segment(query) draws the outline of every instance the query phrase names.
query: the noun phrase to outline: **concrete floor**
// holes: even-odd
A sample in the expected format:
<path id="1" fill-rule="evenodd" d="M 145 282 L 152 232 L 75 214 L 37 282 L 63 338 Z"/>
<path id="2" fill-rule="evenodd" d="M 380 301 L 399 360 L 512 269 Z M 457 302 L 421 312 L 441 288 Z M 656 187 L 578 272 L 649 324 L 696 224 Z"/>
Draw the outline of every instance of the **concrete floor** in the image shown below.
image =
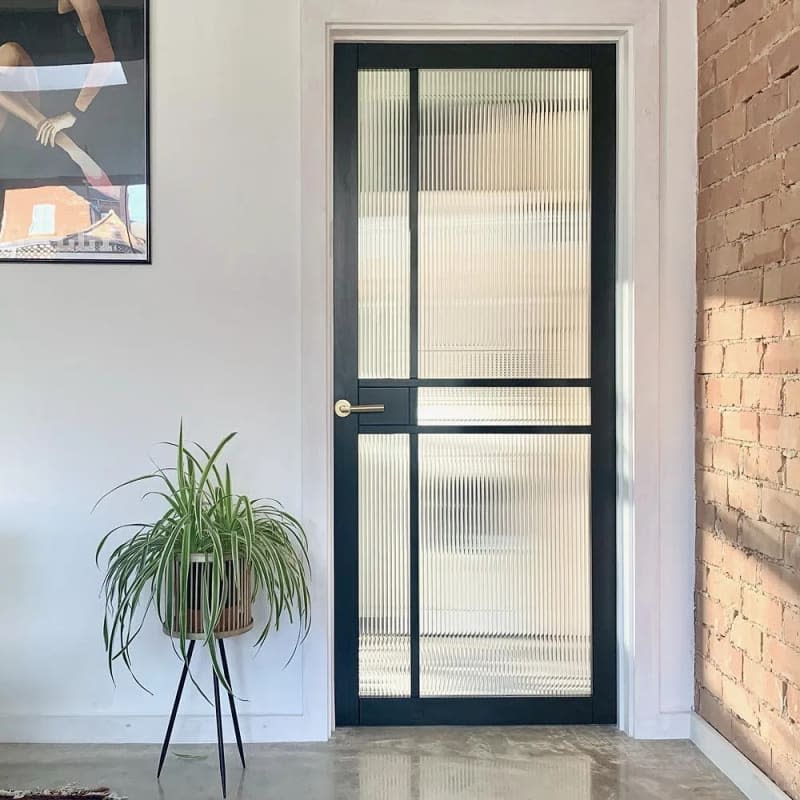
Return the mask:
<path id="1" fill-rule="evenodd" d="M 228 748 L 228 797 L 234 800 L 265 800 L 276 798 L 307 800 L 410 798 L 417 800 L 469 799 L 548 800 L 742 800 L 743 795 L 688 742 L 636 742 L 609 728 L 559 728 L 428 728 L 340 730 L 328 744 L 254 745 L 245 748 L 249 767 L 243 774 L 234 748 Z M 0 745 L 0 789 L 54 788 L 70 784 L 91 787 L 106 785 L 132 800 L 215 800 L 221 796 L 215 747 L 173 746 L 159 784 L 154 777 L 159 748 L 154 746 L 54 746 Z M 197 759 L 178 758 L 174 753 L 195 754 Z"/>

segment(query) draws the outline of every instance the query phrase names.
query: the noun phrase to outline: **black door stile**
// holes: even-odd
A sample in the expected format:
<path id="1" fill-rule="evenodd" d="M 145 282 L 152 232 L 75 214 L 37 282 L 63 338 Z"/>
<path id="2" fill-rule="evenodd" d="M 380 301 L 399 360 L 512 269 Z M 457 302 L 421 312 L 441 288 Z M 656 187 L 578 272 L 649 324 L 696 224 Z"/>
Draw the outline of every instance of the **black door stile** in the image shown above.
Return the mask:
<path id="1" fill-rule="evenodd" d="M 615 328 L 616 56 L 615 45 L 502 44 L 380 45 L 336 44 L 334 56 L 334 318 L 335 398 L 357 399 L 360 389 L 371 395 L 389 388 L 408 393 L 408 420 L 386 425 L 376 418 L 354 416 L 334 421 L 335 708 L 337 725 L 450 724 L 613 723 L 616 719 L 616 469 L 614 332 Z M 591 379 L 420 379 L 418 375 L 417 336 L 419 141 L 419 69 L 456 68 L 582 68 L 591 70 L 592 92 L 591 129 L 591 240 L 592 320 Z M 582 433 L 591 435 L 592 689 L 591 697 L 419 697 L 419 520 L 418 455 L 419 433 Z M 410 318 L 411 359 L 409 379 L 357 379 L 358 150 L 358 69 L 409 69 L 409 142 Z M 358 431 L 409 434 L 411 696 L 407 698 L 358 698 Z M 591 386 L 591 425 L 585 426 L 416 426 L 417 386 Z"/>

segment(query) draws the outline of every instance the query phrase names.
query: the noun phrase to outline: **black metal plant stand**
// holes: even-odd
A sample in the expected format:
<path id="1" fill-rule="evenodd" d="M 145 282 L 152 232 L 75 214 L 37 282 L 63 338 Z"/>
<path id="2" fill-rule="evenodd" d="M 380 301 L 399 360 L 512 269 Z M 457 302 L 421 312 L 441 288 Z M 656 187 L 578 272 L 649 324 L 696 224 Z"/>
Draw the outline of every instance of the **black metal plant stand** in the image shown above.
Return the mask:
<path id="1" fill-rule="evenodd" d="M 188 672 L 196 642 L 192 640 L 189 644 L 185 663 L 184 663 L 160 756 L 157 774 L 160 777 L 168 749 Z M 223 798 L 226 797 L 226 775 L 219 682 L 218 677 L 214 671 L 213 676 L 214 704 L 216 719 L 219 764 Z M 228 697 L 238 750 L 243 769 L 246 765 L 235 700 L 232 692 L 228 692 Z M 230 674 L 223 638 L 216 638 L 218 645 L 224 674 L 228 687 L 232 689 Z"/>

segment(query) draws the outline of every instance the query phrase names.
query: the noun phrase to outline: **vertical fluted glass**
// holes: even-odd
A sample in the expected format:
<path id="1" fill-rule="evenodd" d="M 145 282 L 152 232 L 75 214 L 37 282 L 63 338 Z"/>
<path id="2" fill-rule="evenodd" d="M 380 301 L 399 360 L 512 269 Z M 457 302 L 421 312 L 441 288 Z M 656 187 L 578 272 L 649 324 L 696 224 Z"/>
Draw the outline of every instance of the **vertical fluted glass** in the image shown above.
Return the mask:
<path id="1" fill-rule="evenodd" d="M 407 70 L 365 70 L 358 73 L 358 312 L 359 336 L 358 371 L 360 378 L 409 378 L 410 344 L 410 250 L 408 170 L 409 132 L 409 74 Z"/>
<path id="2" fill-rule="evenodd" d="M 588 696 L 591 690 L 590 436 L 578 434 L 423 434 L 419 436 L 420 612 L 420 696 Z"/>
<path id="3" fill-rule="evenodd" d="M 419 313 L 419 361 L 421 378 L 580 378 L 589 376 L 590 274 L 590 79 L 589 70 L 491 69 L 487 70 L 420 70 Z"/>
<path id="4" fill-rule="evenodd" d="M 359 485 L 358 533 L 359 613 L 359 695 L 364 696 L 405 697 L 410 695 L 409 509 L 409 436 L 405 434 L 372 434 L 358 436 Z"/>

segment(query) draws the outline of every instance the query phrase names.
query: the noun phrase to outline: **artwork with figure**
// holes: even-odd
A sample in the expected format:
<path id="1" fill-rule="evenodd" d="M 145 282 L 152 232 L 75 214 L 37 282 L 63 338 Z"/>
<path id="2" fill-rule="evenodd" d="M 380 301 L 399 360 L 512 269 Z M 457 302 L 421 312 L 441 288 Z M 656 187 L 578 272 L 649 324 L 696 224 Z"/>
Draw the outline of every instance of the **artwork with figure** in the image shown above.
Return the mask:
<path id="1" fill-rule="evenodd" d="M 147 0 L 0 0 L 0 261 L 150 262 L 149 230 Z"/>

